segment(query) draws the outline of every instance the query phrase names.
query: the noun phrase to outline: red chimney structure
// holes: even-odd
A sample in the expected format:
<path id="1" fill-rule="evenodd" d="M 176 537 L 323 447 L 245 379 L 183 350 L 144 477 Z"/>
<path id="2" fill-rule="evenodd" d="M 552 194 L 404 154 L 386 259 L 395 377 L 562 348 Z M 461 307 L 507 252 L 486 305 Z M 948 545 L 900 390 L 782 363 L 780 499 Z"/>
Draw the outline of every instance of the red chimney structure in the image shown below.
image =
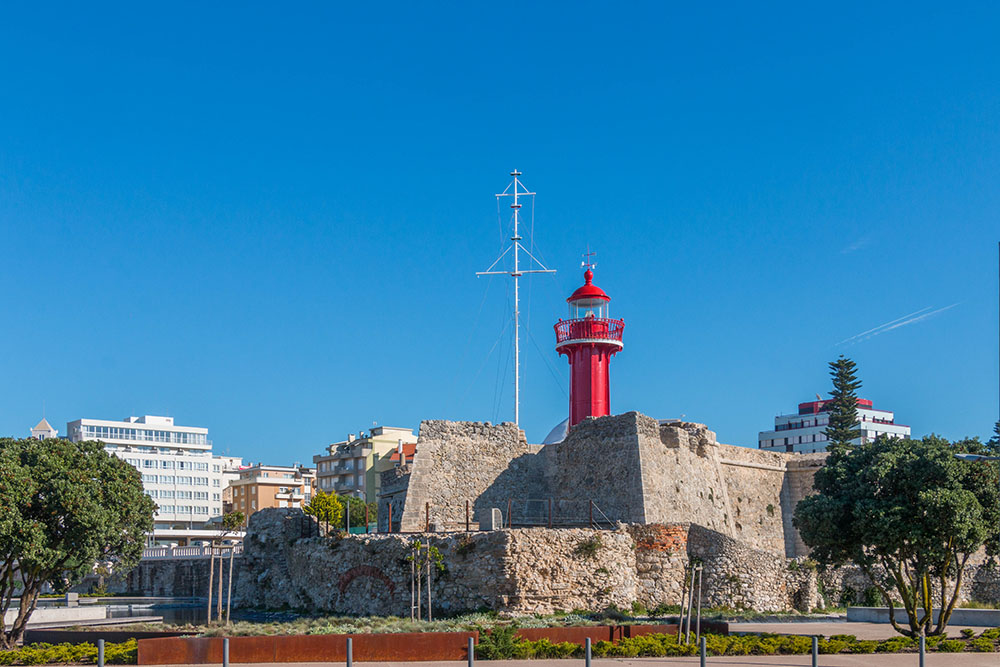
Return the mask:
<path id="1" fill-rule="evenodd" d="M 623 320 L 609 319 L 608 307 L 610 299 L 605 292 L 592 283 L 593 273 L 589 264 L 584 264 L 588 267 L 584 274 L 585 284 L 576 290 L 568 299 L 570 320 L 560 320 L 555 326 L 557 353 L 567 355 L 571 369 L 569 426 L 572 427 L 587 417 L 597 417 L 610 415 L 609 373 L 610 358 L 623 348 Z"/>

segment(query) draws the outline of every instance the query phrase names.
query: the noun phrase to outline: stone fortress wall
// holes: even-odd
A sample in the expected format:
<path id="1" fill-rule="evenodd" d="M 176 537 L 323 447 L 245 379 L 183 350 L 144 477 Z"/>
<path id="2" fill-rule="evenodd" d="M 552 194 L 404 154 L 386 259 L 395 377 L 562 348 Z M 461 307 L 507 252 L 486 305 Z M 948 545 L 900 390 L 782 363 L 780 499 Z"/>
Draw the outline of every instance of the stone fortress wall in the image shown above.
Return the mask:
<path id="1" fill-rule="evenodd" d="M 791 515 L 797 502 L 811 492 L 812 478 L 826 454 L 782 454 L 720 444 L 704 425 L 682 422 L 664 424 L 635 412 L 587 420 L 574 427 L 562 443 L 543 447 L 528 444 L 514 424 L 426 421 L 421 424 L 416 456 L 404 469 L 383 473 L 379 517 L 380 529 L 388 529 L 389 504 L 392 508 L 393 530 L 420 531 L 430 526 L 439 530 L 464 529 L 467 500 L 473 525 L 485 522 L 492 508 L 507 512 L 508 501 L 553 499 L 563 507 L 573 507 L 578 519 L 587 515 L 586 506 L 592 500 L 601 517 L 628 524 L 691 522 L 746 543 L 750 547 L 789 557 L 804 556 L 807 550 L 791 524 Z"/>
<path id="2" fill-rule="evenodd" d="M 416 542 L 438 548 L 444 569 L 432 576 L 432 598 L 436 615 L 491 609 L 516 615 L 574 610 L 630 609 L 636 603 L 646 608 L 679 604 L 686 566 L 695 558 L 703 565 L 702 605 L 754 609 L 760 611 L 810 610 L 823 606 L 823 591 L 834 605 L 846 598 L 860 604 L 871 583 L 852 567 L 821 573 L 804 558 L 788 559 L 695 524 L 619 524 L 615 530 L 543 527 L 472 532 L 381 534 L 301 538 L 303 515 L 300 509 L 265 509 L 251 516 L 233 599 L 236 606 L 270 609 L 281 608 L 355 615 L 408 615 L 411 602 L 411 564 L 408 559 Z M 1000 573 L 975 565 L 968 568 L 961 598 L 995 602 L 1000 596 Z"/>
<path id="3" fill-rule="evenodd" d="M 796 503 L 812 491 L 812 479 L 826 454 L 782 454 L 724 445 L 703 425 L 683 422 L 663 424 L 635 412 L 581 422 L 562 443 L 542 447 L 528 444 L 514 424 L 423 421 L 414 460 L 382 474 L 379 514 L 380 534 L 318 537 L 311 520 L 296 509 L 266 509 L 251 516 L 234 593 L 234 604 L 245 607 L 286 608 L 349 614 L 409 614 L 412 544 L 431 544 L 440 551 L 444 571 L 433 576 L 434 613 L 452 613 L 488 608 L 515 614 L 679 604 L 685 569 L 694 558 L 704 566 L 702 604 L 770 611 L 814 609 L 827 601 L 861 603 L 871 583 L 853 567 L 820 574 L 806 558 L 808 551 L 790 521 Z M 1000 574 L 977 563 L 967 568 L 962 598 L 993 602 L 1000 598 Z M 177 563 L 143 568 L 130 583 L 168 595 L 160 583 L 188 587 L 185 565 Z M 516 528 L 485 530 L 496 507 L 505 516 L 510 501 Z M 601 529 L 591 528 L 587 508 L 593 502 Z M 546 510 L 551 501 L 556 520 L 547 528 Z M 535 499 L 533 514 L 522 500 Z M 471 532 L 465 532 L 467 507 Z"/>
<path id="4" fill-rule="evenodd" d="M 435 613 L 447 614 L 486 608 L 517 614 L 551 613 L 557 610 L 631 608 L 635 602 L 652 609 L 661 604 L 679 604 L 685 567 L 692 553 L 706 564 L 704 599 L 707 604 L 735 603 L 761 610 L 784 610 L 795 604 L 810 604 L 816 600 L 815 583 L 786 568 L 786 558 L 747 548 L 714 531 L 689 524 L 620 524 L 616 530 L 593 530 L 585 528 L 535 528 L 469 532 L 354 535 L 300 538 L 302 513 L 297 509 L 266 509 L 251 516 L 234 602 L 238 607 L 287 608 L 348 614 L 404 615 L 409 614 L 411 573 L 409 556 L 416 541 L 438 548 L 445 571 L 434 573 L 432 591 Z"/>

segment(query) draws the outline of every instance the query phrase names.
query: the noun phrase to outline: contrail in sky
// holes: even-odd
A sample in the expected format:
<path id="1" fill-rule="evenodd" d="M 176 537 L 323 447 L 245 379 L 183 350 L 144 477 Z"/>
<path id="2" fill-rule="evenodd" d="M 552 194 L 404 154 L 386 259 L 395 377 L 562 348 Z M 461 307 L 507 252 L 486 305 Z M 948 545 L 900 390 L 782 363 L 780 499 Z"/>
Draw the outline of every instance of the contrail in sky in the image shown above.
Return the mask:
<path id="1" fill-rule="evenodd" d="M 883 324 L 874 328 L 850 337 L 836 344 L 838 346 L 850 342 L 859 340 L 865 340 L 900 327 L 915 323 L 921 321 L 959 305 L 960 301 L 947 306 L 933 310 L 929 307 L 921 309 L 910 314 Z"/>
<path id="2" fill-rule="evenodd" d="M 845 339 L 835 345 L 841 345 L 845 343 L 861 337 L 867 334 L 872 333 L 901 321 L 919 314 L 930 309 L 932 307 L 926 307 L 915 312 L 877 326 L 864 332 L 855 335 Z"/>

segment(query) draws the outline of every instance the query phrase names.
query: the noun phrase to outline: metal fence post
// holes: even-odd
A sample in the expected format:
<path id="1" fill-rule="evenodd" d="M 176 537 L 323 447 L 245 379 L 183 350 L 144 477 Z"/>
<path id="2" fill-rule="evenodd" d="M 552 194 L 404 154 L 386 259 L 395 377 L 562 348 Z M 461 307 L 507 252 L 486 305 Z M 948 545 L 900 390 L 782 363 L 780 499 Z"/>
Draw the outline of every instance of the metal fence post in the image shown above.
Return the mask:
<path id="1" fill-rule="evenodd" d="M 353 659 L 353 644 L 352 639 L 349 635 L 346 639 L 346 667 L 352 667 Z"/>
<path id="2" fill-rule="evenodd" d="M 474 638 L 470 635 L 468 638 L 468 667 L 474 667 L 475 656 L 474 651 Z"/>
<path id="3" fill-rule="evenodd" d="M 466 532 L 470 532 L 470 501 L 467 499 L 465 502 L 465 528 Z"/>
<path id="4" fill-rule="evenodd" d="M 591 637 L 585 637 L 585 667 L 591 667 L 592 650 L 591 641 Z"/>
<path id="5" fill-rule="evenodd" d="M 97 644 L 98 655 L 97 660 L 98 667 L 104 667 L 105 661 L 105 643 L 103 639 L 98 639 Z"/>
<path id="6" fill-rule="evenodd" d="M 920 638 L 919 651 L 919 667 L 925 667 L 925 663 L 926 641 L 925 636 L 922 635 Z"/>
<path id="7" fill-rule="evenodd" d="M 223 667 L 229 667 L 229 653 L 230 645 L 229 638 L 225 637 L 223 640 Z"/>
<path id="8" fill-rule="evenodd" d="M 701 667 L 705 667 L 706 663 L 706 638 L 702 636 L 700 643 L 700 663 Z"/>
<path id="9" fill-rule="evenodd" d="M 813 635 L 812 640 L 812 667 L 818 667 L 818 637 Z"/>

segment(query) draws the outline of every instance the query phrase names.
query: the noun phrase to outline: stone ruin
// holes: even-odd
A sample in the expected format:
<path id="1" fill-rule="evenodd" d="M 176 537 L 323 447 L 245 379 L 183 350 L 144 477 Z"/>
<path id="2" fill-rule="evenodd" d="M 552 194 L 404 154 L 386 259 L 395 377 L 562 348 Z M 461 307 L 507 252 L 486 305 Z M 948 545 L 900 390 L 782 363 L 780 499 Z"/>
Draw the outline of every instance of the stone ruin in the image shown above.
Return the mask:
<path id="1" fill-rule="evenodd" d="M 547 501 L 555 503 L 557 518 L 589 526 L 592 501 L 598 517 L 612 523 L 639 524 L 695 523 L 760 550 L 786 557 L 804 556 L 807 551 L 790 521 L 796 503 L 811 492 L 814 473 L 824 462 L 826 454 L 784 454 L 719 444 L 714 433 L 701 423 L 673 422 L 664 424 L 636 412 L 581 421 L 558 445 L 529 445 L 514 423 L 424 421 L 420 427 L 416 454 L 411 462 L 382 474 L 378 516 L 380 531 L 388 531 L 390 513 L 394 532 L 465 530 L 467 502 L 471 524 L 485 523 L 494 507 L 516 526 L 532 521 L 547 526 Z M 532 508 L 524 506 L 527 499 L 535 501 Z"/>
<path id="2" fill-rule="evenodd" d="M 823 607 L 823 600 L 861 602 L 870 582 L 853 567 L 821 573 L 806 558 L 808 551 L 790 522 L 796 503 L 811 492 L 813 476 L 827 455 L 774 453 L 720 444 L 704 425 L 684 422 L 666 423 L 633 412 L 580 422 L 560 444 L 531 446 L 514 424 L 423 421 L 413 461 L 382 474 L 378 534 L 317 537 L 300 509 L 266 509 L 251 516 L 234 599 L 236 605 L 264 608 L 288 608 L 349 614 L 408 615 L 410 604 L 410 553 L 416 541 L 439 549 L 443 569 L 431 578 L 435 613 L 454 613 L 485 608 L 516 614 L 679 604 L 685 569 L 694 558 L 704 566 L 703 604 L 769 611 Z M 976 563 L 969 566 L 962 593 L 963 599 L 994 600 L 1000 598 L 1000 575 Z"/>

